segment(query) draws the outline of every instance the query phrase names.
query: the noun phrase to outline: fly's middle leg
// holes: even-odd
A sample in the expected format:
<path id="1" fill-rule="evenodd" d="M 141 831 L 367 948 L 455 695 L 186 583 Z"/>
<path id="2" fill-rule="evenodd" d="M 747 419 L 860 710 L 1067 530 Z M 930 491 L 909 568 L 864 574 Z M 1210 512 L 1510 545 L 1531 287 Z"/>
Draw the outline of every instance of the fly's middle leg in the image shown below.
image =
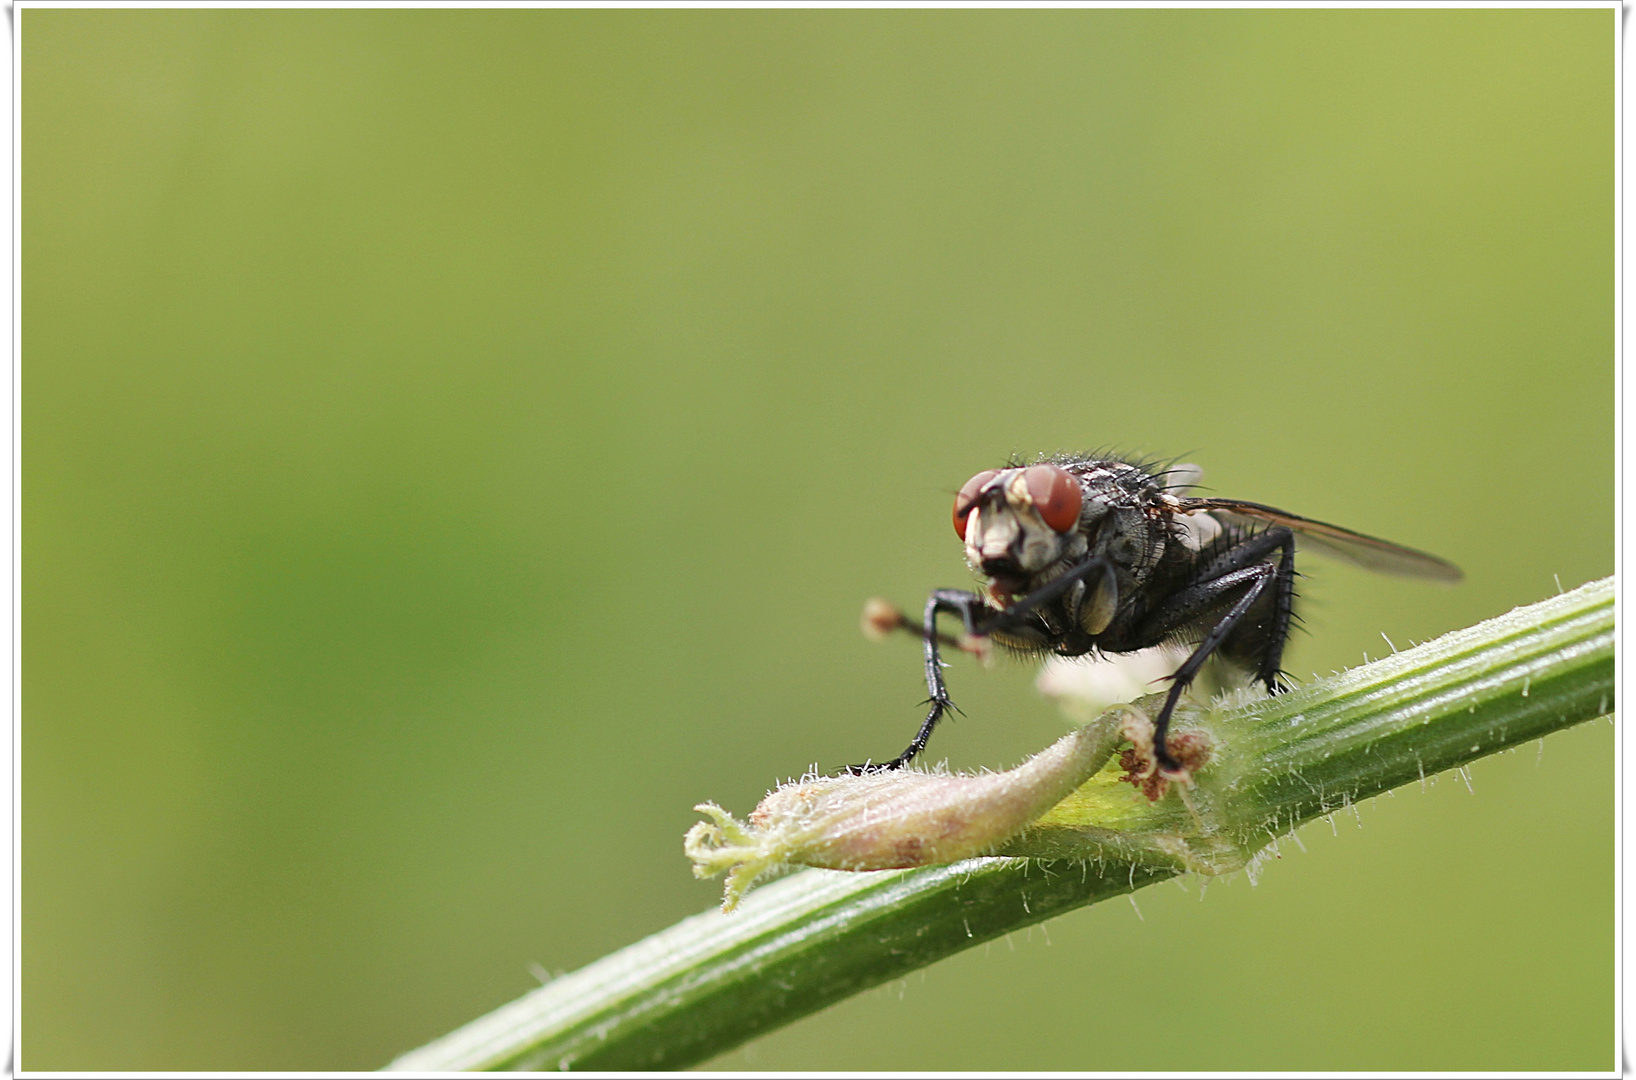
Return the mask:
<path id="1" fill-rule="evenodd" d="M 1206 569 L 1204 577 L 1174 594 L 1145 618 L 1140 632 L 1144 639 L 1159 640 L 1232 600 L 1229 607 L 1171 679 L 1171 686 L 1154 725 L 1154 758 L 1162 769 L 1173 774 L 1183 769 L 1170 753 L 1166 742 L 1169 721 L 1181 697 L 1210 656 L 1232 637 L 1266 590 L 1272 589 L 1272 611 L 1269 625 L 1261 629 L 1256 677 L 1272 691 L 1282 689 L 1278 679 L 1283 648 L 1293 613 L 1293 533 L 1287 528 L 1277 527 L 1255 535 L 1232 547 Z M 1277 565 L 1263 561 L 1275 551 L 1281 552 Z"/>

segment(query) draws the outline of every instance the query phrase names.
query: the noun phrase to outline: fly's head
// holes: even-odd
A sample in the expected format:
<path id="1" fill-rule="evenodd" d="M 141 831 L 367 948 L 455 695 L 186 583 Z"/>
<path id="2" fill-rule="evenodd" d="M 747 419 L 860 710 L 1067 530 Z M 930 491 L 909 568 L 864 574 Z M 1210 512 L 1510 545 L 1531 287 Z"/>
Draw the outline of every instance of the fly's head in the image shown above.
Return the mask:
<path id="1" fill-rule="evenodd" d="M 1079 479 L 1057 464 L 1043 463 L 1029 466 L 985 471 L 969 479 L 955 499 L 953 518 L 955 530 L 965 544 L 967 560 L 971 568 L 989 579 L 988 598 L 1002 608 L 1054 577 L 1084 555 L 1088 544 L 1079 524 L 1087 505 Z"/>

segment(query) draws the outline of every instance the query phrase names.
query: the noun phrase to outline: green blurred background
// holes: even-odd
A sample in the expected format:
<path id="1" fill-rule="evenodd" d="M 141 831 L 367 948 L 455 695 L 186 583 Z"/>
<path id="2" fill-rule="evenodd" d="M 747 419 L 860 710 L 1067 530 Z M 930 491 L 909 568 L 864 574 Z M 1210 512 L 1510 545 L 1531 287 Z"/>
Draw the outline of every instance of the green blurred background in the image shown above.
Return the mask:
<path id="1" fill-rule="evenodd" d="M 864 642 L 856 616 L 874 593 L 908 605 L 969 579 L 947 517 L 952 490 L 1011 453 L 1116 445 L 1200 461 L 1215 492 L 1268 502 L 1441 553 L 1466 567 L 1468 584 L 1443 590 L 1307 561 L 1306 618 L 1287 665 L 1303 679 L 1492 615 L 1613 571 L 1614 10 L 1506 11 L 25 11 L 21 20 L 23 440 L 22 1044 L 27 1069 L 371 1069 L 536 985 L 716 902 L 720 884 L 693 881 L 679 843 L 702 798 L 744 812 L 780 777 L 898 751 L 925 696 L 913 641 Z M 1152 889 L 980 948 L 758 1040 L 713 1064 L 763 1069 L 1610 1069 L 1614 1063 L 1613 727 L 1598 721 L 1444 780 L 1308 828 L 1260 878 Z M 1010 765 L 1064 729 L 1023 665 L 982 671 L 957 658 L 951 684 L 967 714 L 932 744 L 955 767 Z"/>

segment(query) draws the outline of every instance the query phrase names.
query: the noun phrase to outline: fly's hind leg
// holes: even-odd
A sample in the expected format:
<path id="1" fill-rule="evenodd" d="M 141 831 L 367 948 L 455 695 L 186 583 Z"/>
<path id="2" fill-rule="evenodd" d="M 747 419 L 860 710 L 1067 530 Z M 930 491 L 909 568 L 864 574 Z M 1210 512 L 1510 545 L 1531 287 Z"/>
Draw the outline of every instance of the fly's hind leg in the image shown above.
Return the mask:
<path id="1" fill-rule="evenodd" d="M 1185 771 L 1169 752 L 1166 740 L 1169 721 L 1181 697 L 1208 659 L 1232 637 L 1265 591 L 1272 589 L 1272 615 L 1259 644 L 1255 678 L 1275 693 L 1282 688 L 1279 680 L 1281 659 L 1293 612 L 1294 536 L 1288 528 L 1276 527 L 1245 539 L 1211 562 L 1194 583 L 1178 591 L 1148 614 L 1139 631 L 1146 640 L 1160 640 L 1221 606 L 1236 595 L 1228 609 L 1172 677 L 1171 686 L 1154 725 L 1154 758 L 1162 770 L 1173 775 Z M 1275 551 L 1282 551 L 1277 565 L 1262 561 Z"/>
<path id="2" fill-rule="evenodd" d="M 955 709 L 946 687 L 939 650 L 939 636 L 936 632 L 936 617 L 942 611 L 960 615 L 967 636 L 976 636 L 977 613 L 987 610 L 983 598 L 975 593 L 959 590 L 936 590 L 929 597 L 925 608 L 924 623 L 925 674 L 930 710 L 913 740 L 898 757 L 882 763 L 849 766 L 845 772 L 855 775 L 899 769 L 923 751 L 936 725 L 946 713 Z"/>
<path id="3" fill-rule="evenodd" d="M 1279 693 L 1288 688 L 1283 679 L 1282 658 L 1295 617 L 1294 610 L 1296 574 L 1294 568 L 1295 539 L 1293 533 L 1275 541 L 1283 548 L 1269 588 L 1271 592 L 1271 611 L 1265 624 L 1251 631 L 1247 625 L 1223 644 L 1222 652 L 1235 659 L 1242 657 L 1253 667 L 1255 680 L 1263 684 L 1269 693 Z M 1241 644 L 1238 638 L 1249 639 Z"/>

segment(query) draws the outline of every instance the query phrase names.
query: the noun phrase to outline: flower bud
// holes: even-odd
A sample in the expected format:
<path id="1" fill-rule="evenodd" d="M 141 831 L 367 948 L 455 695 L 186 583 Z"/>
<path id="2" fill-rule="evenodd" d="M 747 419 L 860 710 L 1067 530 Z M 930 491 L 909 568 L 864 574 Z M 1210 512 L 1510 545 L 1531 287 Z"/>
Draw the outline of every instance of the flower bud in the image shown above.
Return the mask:
<path id="1" fill-rule="evenodd" d="M 1013 838 L 1107 763 L 1121 738 L 1117 715 L 1112 715 L 1076 730 L 1018 767 L 1004 772 L 964 775 L 903 769 L 856 776 L 808 777 L 781 786 L 764 798 L 745 825 L 711 802 L 695 807 L 714 820 L 696 824 L 687 834 L 684 847 L 700 878 L 728 872 L 723 909 L 731 911 L 750 884 L 764 873 L 789 864 L 855 871 L 951 863 L 987 852 Z"/>

